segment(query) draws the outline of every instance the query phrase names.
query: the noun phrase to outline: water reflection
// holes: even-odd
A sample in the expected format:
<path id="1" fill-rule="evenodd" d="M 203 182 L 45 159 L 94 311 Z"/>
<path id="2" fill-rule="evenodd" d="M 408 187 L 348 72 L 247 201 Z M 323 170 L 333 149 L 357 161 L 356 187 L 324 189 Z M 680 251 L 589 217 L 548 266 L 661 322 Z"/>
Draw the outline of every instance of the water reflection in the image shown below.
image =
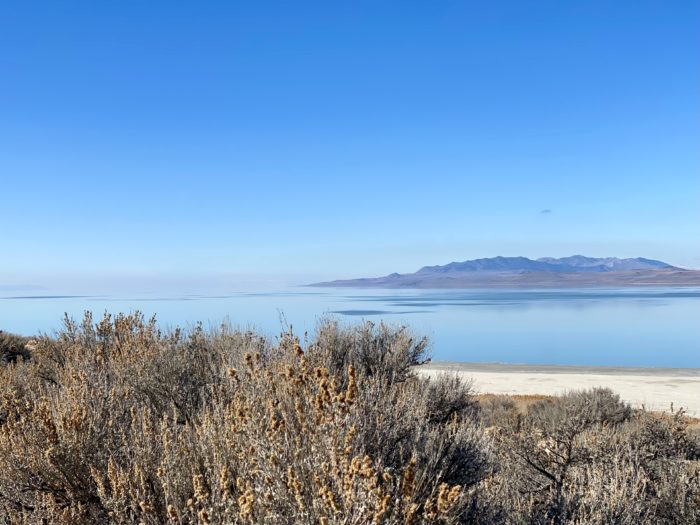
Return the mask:
<path id="1" fill-rule="evenodd" d="M 85 310 L 92 310 L 97 318 L 104 311 L 114 312 L 140 310 L 147 316 L 155 314 L 164 326 L 191 326 L 196 320 L 215 327 L 227 317 L 236 326 L 259 329 L 271 337 L 283 330 L 286 318 L 300 332 L 313 330 L 320 317 L 332 316 L 346 323 L 354 323 L 364 318 L 396 324 L 409 324 L 416 333 L 430 335 L 435 359 L 463 361 L 677 367 L 700 367 L 700 289 L 647 288 L 643 289 L 521 290 L 368 290 L 290 288 L 257 292 L 169 295 L 114 296 L 13 294 L 0 298 L 0 329 L 27 334 L 58 328 L 64 312 L 79 319 Z"/>

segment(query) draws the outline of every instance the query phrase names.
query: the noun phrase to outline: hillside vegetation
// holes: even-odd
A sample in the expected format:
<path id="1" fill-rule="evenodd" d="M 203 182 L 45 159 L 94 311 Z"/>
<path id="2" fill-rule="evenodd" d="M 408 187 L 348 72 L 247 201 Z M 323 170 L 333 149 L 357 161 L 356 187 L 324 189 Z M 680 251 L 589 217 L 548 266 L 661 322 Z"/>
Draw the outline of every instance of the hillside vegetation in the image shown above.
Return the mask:
<path id="1" fill-rule="evenodd" d="M 428 343 L 405 328 L 366 323 L 345 329 L 332 321 L 321 322 L 315 334 L 299 337 L 290 330 L 271 341 L 255 333 L 223 326 L 216 330 L 161 331 L 154 320 L 145 320 L 140 314 L 107 316 L 95 322 L 88 313 L 80 324 L 67 319 L 60 333 L 27 341 L 5 335 L 0 344 L 14 345 L 0 372 L 0 522 L 7 524 L 459 524 L 695 524 L 700 522 L 700 441 L 682 412 L 661 414 L 633 411 L 609 390 L 591 390 L 520 405 L 508 398 L 488 396 L 478 401 L 469 385 L 448 377 L 427 381 L 413 376 L 410 368 L 425 359 Z"/>

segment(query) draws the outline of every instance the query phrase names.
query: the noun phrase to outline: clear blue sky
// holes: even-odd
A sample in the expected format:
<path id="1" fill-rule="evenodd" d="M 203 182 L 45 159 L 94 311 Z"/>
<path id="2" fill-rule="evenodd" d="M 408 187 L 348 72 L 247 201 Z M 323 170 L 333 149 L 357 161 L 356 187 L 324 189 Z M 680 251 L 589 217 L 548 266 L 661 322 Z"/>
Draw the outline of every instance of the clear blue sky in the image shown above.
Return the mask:
<path id="1" fill-rule="evenodd" d="M 578 253 L 594 256 L 643 256 L 700 268 L 700 14 L 697 1 L 326 2 L 168 1 L 0 2 L 0 198 L 2 203 L 0 283 L 45 283 L 68 276 L 119 279 L 159 277 L 207 279 L 222 275 L 350 277 L 412 271 L 423 265 L 497 255 L 560 256 Z"/>

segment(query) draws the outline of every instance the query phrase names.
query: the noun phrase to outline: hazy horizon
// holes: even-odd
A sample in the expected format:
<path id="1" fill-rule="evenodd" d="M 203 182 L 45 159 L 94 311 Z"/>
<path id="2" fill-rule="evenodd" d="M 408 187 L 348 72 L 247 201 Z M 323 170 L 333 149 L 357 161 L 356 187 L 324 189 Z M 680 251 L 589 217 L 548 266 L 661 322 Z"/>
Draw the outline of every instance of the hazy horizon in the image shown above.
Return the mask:
<path id="1" fill-rule="evenodd" d="M 33 281 L 18 279 L 15 274 L 14 280 L 0 282 L 0 296 L 11 296 L 16 292 L 40 295 L 44 292 L 51 293 L 105 294 L 123 293 L 127 294 L 170 293 L 174 295 L 191 293 L 196 294 L 224 292 L 278 290 L 284 288 L 308 285 L 325 280 L 348 279 L 367 277 L 381 277 L 397 271 L 392 269 L 381 273 L 362 275 L 350 272 L 346 276 L 329 269 L 325 272 L 253 274 L 240 274 L 227 273 L 206 275 L 153 273 L 149 274 L 106 274 L 97 272 L 80 274 L 44 275 Z M 410 270 L 397 272 L 410 274 L 429 264 L 423 264 Z M 439 265 L 461 261 L 445 261 Z M 540 257 L 529 257 L 534 260 Z"/>

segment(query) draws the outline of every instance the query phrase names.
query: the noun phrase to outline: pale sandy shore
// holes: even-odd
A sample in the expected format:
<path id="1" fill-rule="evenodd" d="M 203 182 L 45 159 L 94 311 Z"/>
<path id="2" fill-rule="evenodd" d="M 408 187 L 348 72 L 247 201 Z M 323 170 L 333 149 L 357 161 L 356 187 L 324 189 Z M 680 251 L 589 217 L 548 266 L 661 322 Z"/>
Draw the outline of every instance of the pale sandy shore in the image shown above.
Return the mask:
<path id="1" fill-rule="evenodd" d="M 440 374 L 456 374 L 466 379 L 471 379 L 477 393 L 508 394 L 514 395 L 522 394 L 558 395 L 567 391 L 599 387 L 607 387 L 619 394 L 621 398 L 638 408 L 644 407 L 650 410 L 668 411 L 673 403 L 674 410 L 683 407 L 689 415 L 700 417 L 700 369 L 678 369 L 537 365 L 492 364 L 447 362 L 433 362 L 416 368 L 419 375 L 432 376 Z"/>

